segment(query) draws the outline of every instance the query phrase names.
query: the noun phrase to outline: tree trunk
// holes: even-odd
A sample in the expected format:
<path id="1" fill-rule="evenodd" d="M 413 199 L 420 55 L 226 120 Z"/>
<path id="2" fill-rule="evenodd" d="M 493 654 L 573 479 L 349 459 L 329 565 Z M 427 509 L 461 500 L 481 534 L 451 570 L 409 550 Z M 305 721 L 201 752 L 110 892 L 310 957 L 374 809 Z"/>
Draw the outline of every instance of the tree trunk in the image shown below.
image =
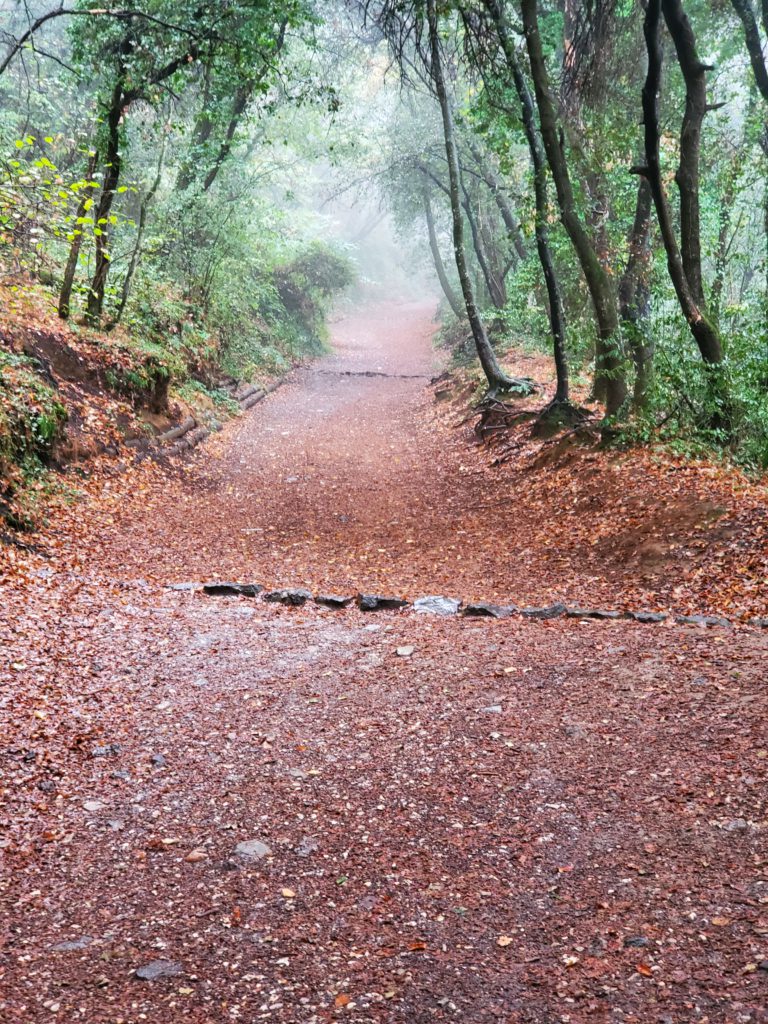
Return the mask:
<path id="1" fill-rule="evenodd" d="M 527 252 L 521 232 L 520 225 L 505 195 L 503 186 L 497 177 L 487 165 L 477 145 L 470 144 L 469 149 L 481 177 L 487 186 L 496 204 L 505 226 L 509 240 L 520 261 L 524 261 L 527 257 Z"/>
<path id="2" fill-rule="evenodd" d="M 58 316 L 64 320 L 69 319 L 72 292 L 82 245 L 83 235 L 82 227 L 76 222 L 83 218 L 87 212 L 86 204 L 91 195 L 91 189 L 83 188 L 81 197 L 77 210 L 73 237 L 64 271 L 62 286 L 60 291 L 58 305 Z M 95 148 L 90 155 L 85 175 L 85 181 L 92 181 L 98 165 L 98 153 Z"/>
<path id="3" fill-rule="evenodd" d="M 660 163 L 660 132 L 658 116 L 658 98 L 660 89 L 663 54 L 659 36 L 662 0 L 648 0 L 644 28 L 648 60 L 648 70 L 642 93 L 644 124 L 646 166 L 639 171 L 648 178 L 667 258 L 668 270 L 682 310 L 704 361 L 711 366 L 722 362 L 722 347 L 717 329 L 707 318 L 697 302 L 688 280 L 680 248 L 677 242 L 668 201 L 664 187 Z"/>
<path id="4" fill-rule="evenodd" d="M 707 111 L 706 78 L 707 67 L 699 59 L 691 26 L 680 0 L 662 0 L 662 10 L 677 53 L 678 62 L 686 84 L 686 104 L 681 128 L 679 165 L 675 176 L 680 196 L 680 244 L 683 267 L 693 299 L 701 309 L 705 309 L 701 261 L 699 184 L 700 151 L 702 124 Z"/>
<path id="5" fill-rule="evenodd" d="M 120 323 L 129 296 L 134 276 L 140 259 L 142 242 L 145 231 L 148 209 L 160 185 L 166 146 L 166 139 L 164 135 L 163 139 L 155 177 L 149 189 L 146 193 L 141 203 L 140 212 L 135 243 L 123 283 L 120 300 L 114 318 L 114 324 Z"/>
<path id="6" fill-rule="evenodd" d="M 766 66 L 762 42 L 754 10 L 750 0 L 731 0 L 733 7 L 740 18 L 744 27 L 746 44 L 756 83 L 764 100 L 768 103 L 768 70 Z M 764 22 L 768 20 L 766 16 L 766 8 L 763 4 Z"/>
<path id="7" fill-rule="evenodd" d="M 620 346 L 618 311 L 616 298 L 611 280 L 602 265 L 577 211 L 565 154 L 558 135 L 557 118 L 551 94 L 538 24 L 537 0 L 522 0 L 521 4 L 525 39 L 529 57 L 544 149 L 554 182 L 562 222 L 578 257 L 594 307 L 598 326 L 598 341 L 596 359 L 596 379 L 605 382 L 607 416 L 617 416 L 625 405 L 627 394 L 623 355 Z"/>
<path id="8" fill-rule="evenodd" d="M 566 341 L 566 324 L 561 292 L 549 242 L 547 219 L 548 206 L 547 191 L 547 169 L 546 158 L 536 126 L 534 103 L 520 65 L 500 4 L 495 0 L 486 0 L 486 6 L 495 25 L 504 56 L 512 75 L 521 108 L 522 120 L 534 174 L 534 189 L 536 208 L 535 231 L 537 251 L 545 281 L 547 291 L 549 316 L 557 381 L 554 402 L 565 405 L 569 400 L 569 371 L 565 347 Z"/>
<path id="9" fill-rule="evenodd" d="M 436 0 L 427 0 L 427 12 L 431 58 L 431 72 L 441 112 L 450 186 L 450 194 L 453 228 L 454 252 L 468 319 L 480 362 L 491 390 L 513 388 L 516 382 L 510 379 L 501 369 L 492 348 L 477 306 L 467 264 L 464 242 L 464 229 L 460 191 L 461 187 L 459 166 L 452 111 L 446 88 L 440 49 Z"/>
<path id="10" fill-rule="evenodd" d="M 682 256 L 676 238 L 668 201 L 664 187 L 660 163 L 660 131 L 658 113 L 658 99 L 660 91 L 663 54 L 659 32 L 663 0 L 648 0 L 644 24 L 644 33 L 648 58 L 648 70 L 642 93 L 642 97 L 646 166 L 637 170 L 649 180 L 667 260 L 668 271 L 682 311 L 705 364 L 711 369 L 710 388 L 717 410 L 712 417 L 712 427 L 728 429 L 730 420 L 730 400 L 721 367 L 723 355 L 719 332 L 698 304 L 688 281 Z"/>
<path id="11" fill-rule="evenodd" d="M 123 81 L 121 76 L 114 87 L 106 118 L 107 130 L 104 164 L 104 174 L 101 194 L 94 221 L 96 236 L 96 253 L 94 273 L 87 299 L 87 320 L 92 325 L 98 325 L 102 312 L 110 262 L 109 239 L 111 234 L 109 220 L 111 210 L 121 171 L 120 136 L 120 124 L 124 107 Z"/>
<path id="12" fill-rule="evenodd" d="M 712 318 L 715 324 L 720 325 L 725 281 L 731 246 L 739 225 L 737 224 L 735 231 L 731 234 L 733 207 L 740 168 L 741 152 L 732 158 L 728 166 L 719 211 L 718 239 L 715 251 L 715 272 L 712 284 L 710 308 Z"/>
<path id="13" fill-rule="evenodd" d="M 462 184 L 463 200 L 463 205 L 470 228 L 474 250 L 492 305 L 498 309 L 503 309 L 506 304 L 506 295 L 503 283 L 499 281 L 493 271 L 486 249 L 482 234 L 467 190 Z"/>
<path id="14" fill-rule="evenodd" d="M 654 346 L 647 330 L 647 322 L 650 300 L 651 251 L 650 246 L 650 221 L 653 202 L 649 182 L 641 177 L 638 186 L 635 215 L 628 242 L 628 259 L 618 290 L 620 316 L 628 339 L 635 367 L 633 405 L 636 410 L 646 408 L 651 377 Z"/>
<path id="15" fill-rule="evenodd" d="M 196 119 L 193 130 L 193 141 L 179 170 L 174 188 L 178 191 L 186 191 L 191 185 L 195 179 L 195 172 L 196 166 L 202 158 L 207 144 L 213 132 L 213 120 L 210 113 L 211 92 L 210 67 L 206 65 L 201 110 Z"/>
<path id="16" fill-rule="evenodd" d="M 465 313 L 447 275 L 438 242 L 431 202 L 428 189 L 425 187 L 422 192 L 425 215 L 428 231 L 430 248 L 436 273 L 443 292 L 448 303 L 456 318 L 460 320 L 464 318 Z"/>

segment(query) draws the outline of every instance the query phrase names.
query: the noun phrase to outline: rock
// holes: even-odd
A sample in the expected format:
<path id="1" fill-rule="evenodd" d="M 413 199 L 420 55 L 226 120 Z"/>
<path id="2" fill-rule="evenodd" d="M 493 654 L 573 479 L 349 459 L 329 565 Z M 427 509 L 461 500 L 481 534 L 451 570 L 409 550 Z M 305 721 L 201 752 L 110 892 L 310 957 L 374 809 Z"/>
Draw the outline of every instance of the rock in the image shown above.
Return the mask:
<path id="1" fill-rule="evenodd" d="M 203 589 L 204 593 L 217 596 L 243 596 L 252 598 L 258 596 L 264 589 L 263 585 L 256 583 L 245 583 L 226 581 L 204 584 Z"/>
<path id="2" fill-rule="evenodd" d="M 725 618 L 717 616 L 697 615 L 688 616 L 680 615 L 676 616 L 675 620 L 677 624 L 687 624 L 708 627 L 716 626 L 729 627 L 731 624 L 729 620 Z"/>
<path id="3" fill-rule="evenodd" d="M 314 598 L 315 602 L 319 605 L 336 610 L 348 607 L 354 600 L 354 596 L 342 596 L 327 594 L 320 594 Z"/>
<path id="4" fill-rule="evenodd" d="M 307 601 L 312 599 L 312 595 L 310 591 L 300 588 L 292 589 L 281 589 L 268 592 L 263 595 L 264 600 L 273 603 L 278 603 L 289 606 L 303 606 Z"/>
<path id="5" fill-rule="evenodd" d="M 141 980 L 148 981 L 153 981 L 161 978 L 178 976 L 183 973 L 183 968 L 181 963 L 177 961 L 167 960 L 156 960 L 144 965 L 135 970 L 135 977 Z"/>
<path id="6" fill-rule="evenodd" d="M 314 838 L 308 837 L 303 837 L 295 849 L 297 856 L 304 858 L 308 857 L 319 849 L 319 844 Z"/>
<path id="7" fill-rule="evenodd" d="M 665 621 L 668 617 L 667 613 L 644 611 L 636 611 L 638 612 L 628 611 L 625 617 L 641 623 L 647 624 L 660 623 Z"/>
<path id="8" fill-rule="evenodd" d="M 509 617 L 517 612 L 516 606 L 502 606 L 486 602 L 473 602 L 464 606 L 461 610 L 461 614 L 465 616 L 478 617 L 491 617 L 497 619 L 501 619 Z"/>
<path id="9" fill-rule="evenodd" d="M 408 601 L 399 598 L 379 595 L 367 594 L 359 594 L 357 599 L 358 607 L 363 611 L 394 610 L 403 608 L 408 605 Z"/>
<path id="10" fill-rule="evenodd" d="M 161 753 L 156 753 L 151 756 L 151 761 L 153 765 L 160 767 L 164 767 L 166 764 L 166 760 L 165 756 Z"/>
<path id="11" fill-rule="evenodd" d="M 167 585 L 166 589 L 181 592 L 195 592 L 204 589 L 203 583 L 198 582 L 183 582 L 179 583 Z"/>
<path id="12" fill-rule="evenodd" d="M 202 588 L 204 593 L 211 596 L 238 596 L 254 597 L 264 590 L 263 585 L 252 583 L 224 582 L 213 582 L 204 584 Z"/>
<path id="13" fill-rule="evenodd" d="M 243 841 L 237 844 L 234 851 L 235 855 L 247 861 L 258 861 L 270 855 L 272 851 L 266 844 L 259 840 L 253 839 L 254 840 Z"/>
<path id="14" fill-rule="evenodd" d="M 758 970 L 764 971 L 768 971 L 768 960 L 763 960 L 758 963 Z"/>
<path id="15" fill-rule="evenodd" d="M 749 828 L 747 821 L 742 818 L 737 818 L 722 823 L 721 827 L 724 831 L 733 832 L 745 831 Z"/>
<path id="16" fill-rule="evenodd" d="M 589 735 L 588 730 L 581 724 L 576 722 L 574 723 L 568 723 L 563 726 L 563 731 L 565 735 L 572 739 L 580 740 L 587 739 Z"/>
<path id="17" fill-rule="evenodd" d="M 75 939 L 62 941 L 55 944 L 50 947 L 52 951 L 59 952 L 74 951 L 86 948 L 94 941 L 94 937 L 89 935 L 83 935 Z"/>
<path id="18" fill-rule="evenodd" d="M 643 936 L 629 936 L 624 939 L 623 942 L 624 947 L 633 948 L 643 948 L 649 946 L 650 944 L 649 940 Z"/>
<path id="19" fill-rule="evenodd" d="M 409 658 L 413 655 L 415 648 L 411 645 L 407 645 L 396 648 L 396 652 L 397 656 L 405 658 Z"/>
<path id="20" fill-rule="evenodd" d="M 561 616 L 565 614 L 567 610 L 565 605 L 559 602 L 557 602 L 551 605 L 540 607 L 531 607 L 521 609 L 520 614 L 528 618 L 544 620 L 553 619 Z"/>
<path id="21" fill-rule="evenodd" d="M 568 607 L 565 612 L 566 616 L 572 618 L 583 619 L 587 618 L 603 620 L 611 620 L 620 619 L 623 615 L 618 611 L 573 607 Z"/>
<path id="22" fill-rule="evenodd" d="M 113 779 L 123 781 L 130 781 L 131 776 L 129 772 L 124 770 L 117 770 L 110 773 L 110 777 Z"/>
<path id="23" fill-rule="evenodd" d="M 484 713 L 495 714 L 501 714 L 503 710 L 501 704 L 494 704 L 483 708 L 480 710 Z"/>
<path id="24" fill-rule="evenodd" d="M 445 616 L 456 615 L 461 605 L 461 601 L 457 599 L 434 595 L 430 595 L 415 600 L 413 605 L 415 612 Z"/>
<path id="25" fill-rule="evenodd" d="M 84 802 L 83 806 L 84 810 L 91 812 L 95 812 L 105 807 L 105 805 L 102 801 L 96 800 L 92 800 Z"/>
<path id="26" fill-rule="evenodd" d="M 112 743 L 106 745 L 94 747 L 91 751 L 91 756 L 94 758 L 101 758 L 110 756 L 118 756 L 122 751 L 122 746 L 118 743 Z"/>
<path id="27" fill-rule="evenodd" d="M 762 617 L 754 617 L 749 620 L 749 624 L 755 627 L 762 628 L 768 628 L 768 618 Z"/>

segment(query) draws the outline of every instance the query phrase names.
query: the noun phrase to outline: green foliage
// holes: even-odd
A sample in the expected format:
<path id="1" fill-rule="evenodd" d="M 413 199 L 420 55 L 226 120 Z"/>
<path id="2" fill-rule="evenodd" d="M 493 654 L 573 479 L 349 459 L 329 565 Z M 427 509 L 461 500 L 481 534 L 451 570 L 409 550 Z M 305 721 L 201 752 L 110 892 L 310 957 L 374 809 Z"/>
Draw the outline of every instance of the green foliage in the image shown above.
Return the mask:
<path id="1" fill-rule="evenodd" d="M 49 460 L 55 443 L 61 436 L 66 419 L 66 411 L 54 390 L 42 381 L 34 361 L 0 347 L 0 483 L 0 514 L 14 525 L 23 526 L 29 524 L 21 496 L 25 486 L 39 478 L 41 471 Z"/>

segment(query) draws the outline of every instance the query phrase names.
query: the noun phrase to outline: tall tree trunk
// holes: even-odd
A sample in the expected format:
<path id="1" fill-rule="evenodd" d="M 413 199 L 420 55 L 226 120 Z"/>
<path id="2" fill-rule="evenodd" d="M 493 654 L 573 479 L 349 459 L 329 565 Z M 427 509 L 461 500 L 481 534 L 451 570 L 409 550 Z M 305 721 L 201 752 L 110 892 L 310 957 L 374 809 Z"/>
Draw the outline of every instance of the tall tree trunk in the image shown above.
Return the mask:
<path id="1" fill-rule="evenodd" d="M 439 247 L 431 201 L 428 189 L 424 187 L 422 194 L 429 239 L 430 248 L 436 273 L 443 292 L 450 307 L 457 319 L 462 320 L 465 315 L 465 311 L 462 307 L 455 293 L 447 274 Z"/>
<path id="2" fill-rule="evenodd" d="M 469 149 L 481 177 L 487 186 L 496 204 L 505 226 L 509 240 L 520 261 L 524 261 L 527 257 L 527 252 L 521 231 L 520 225 L 504 192 L 504 188 L 500 180 L 488 166 L 479 148 L 475 144 L 470 144 Z"/>
<path id="3" fill-rule="evenodd" d="M 685 80 L 686 92 L 685 109 L 681 128 L 679 165 L 675 176 L 680 196 L 680 244 L 683 266 L 693 299 L 702 309 L 706 308 L 703 287 L 701 259 L 699 181 L 701 135 L 703 122 L 707 109 L 706 72 L 713 69 L 702 63 L 698 56 L 695 39 L 690 23 L 680 0 L 662 0 L 663 14 L 677 53 L 678 62 Z"/>
<path id="4" fill-rule="evenodd" d="M 493 21 L 508 68 L 511 72 L 520 104 L 523 124 L 534 174 L 535 214 L 535 232 L 537 252 L 546 284 L 549 316 L 557 381 L 554 401 L 558 404 L 566 404 L 569 400 L 569 372 L 566 351 L 566 324 L 561 291 L 550 246 L 548 229 L 547 164 L 540 137 L 537 130 L 534 103 L 517 55 L 502 8 L 498 0 L 486 0 L 486 7 Z"/>
<path id="5" fill-rule="evenodd" d="M 461 187 L 460 172 L 452 110 L 446 87 L 442 63 L 436 6 L 436 0 L 427 0 L 427 12 L 431 58 L 431 72 L 441 112 L 450 186 L 450 194 L 453 228 L 454 252 L 468 319 L 480 362 L 491 390 L 508 389 L 517 385 L 501 369 L 492 348 L 477 306 L 467 263 L 464 242 L 464 228 L 460 193 Z"/>
<path id="6" fill-rule="evenodd" d="M 712 370 L 710 379 L 712 395 L 719 408 L 712 418 L 714 427 L 728 427 L 730 403 L 721 367 L 723 357 L 721 340 L 717 328 L 706 315 L 697 301 L 688 279 L 684 262 L 677 240 L 663 180 L 660 162 L 660 133 L 658 107 L 663 59 L 663 52 L 660 40 L 660 28 L 663 0 L 648 0 L 644 24 L 644 33 L 648 58 L 648 70 L 642 93 L 642 102 L 645 143 L 645 166 L 637 170 L 649 180 L 667 260 L 668 271 L 681 309 L 704 362 Z M 689 245 L 688 260 L 697 251 Z"/>
<path id="7" fill-rule="evenodd" d="M 196 167 L 202 158 L 213 131 L 214 123 L 210 111 L 211 93 L 210 66 L 206 65 L 201 107 L 193 128 L 192 143 L 180 167 L 177 177 L 175 187 L 177 191 L 186 191 L 196 178 Z"/>
<path id="8" fill-rule="evenodd" d="M 104 162 L 104 174 L 100 198 L 94 220 L 96 235 L 95 243 L 96 251 L 94 272 L 87 298 L 87 320 L 93 325 L 97 325 L 101 317 L 110 263 L 109 240 L 111 235 L 109 218 L 121 171 L 120 134 L 120 124 L 124 107 L 123 79 L 121 75 L 114 87 L 106 117 L 107 133 Z"/>
<path id="9" fill-rule="evenodd" d="M 91 189 L 83 188 L 76 214 L 73 237 L 64 271 L 63 279 L 58 302 L 58 316 L 65 320 L 69 318 L 72 292 L 77 269 L 80 252 L 82 247 L 83 233 L 82 227 L 77 223 L 87 214 L 87 204 L 91 194 Z M 95 148 L 90 155 L 84 179 L 89 182 L 93 180 L 98 164 L 98 152 Z"/>
<path id="10" fill-rule="evenodd" d="M 478 224 L 476 215 L 466 188 L 462 184 L 463 200 L 463 205 L 470 228 L 474 250 L 491 302 L 495 308 L 502 309 L 506 304 L 506 295 L 503 285 L 497 278 L 493 271 L 485 246 L 481 231 Z"/>
<path id="11" fill-rule="evenodd" d="M 618 290 L 620 316 L 628 339 L 635 367 L 633 402 L 635 409 L 640 410 L 647 406 L 654 348 L 653 341 L 647 330 L 647 323 L 650 300 L 651 251 L 650 246 L 650 221 L 653 202 L 649 182 L 644 178 L 639 179 L 633 225 L 628 240 L 628 259 Z"/>
<path id="12" fill-rule="evenodd" d="M 711 366 L 722 362 L 722 348 L 719 334 L 698 303 L 687 276 L 682 254 L 676 238 L 667 196 L 664 187 L 660 162 L 660 132 L 658 116 L 658 98 L 660 90 L 663 55 L 659 34 L 662 4 L 663 0 L 648 0 L 644 28 L 648 60 L 648 70 L 642 93 L 644 122 L 646 166 L 639 171 L 648 178 L 667 258 L 668 270 L 682 310 L 704 361 Z M 695 247 L 688 246 L 689 260 Z"/>
<path id="13" fill-rule="evenodd" d="M 213 165 L 208 172 L 203 182 L 203 191 L 208 191 L 213 184 L 220 170 L 230 153 L 235 133 L 252 95 L 253 86 L 239 86 L 235 93 L 232 112 L 228 123 L 226 132 Z"/>
<path id="14" fill-rule="evenodd" d="M 611 280 L 602 264 L 577 211 L 566 158 L 559 136 L 557 118 L 551 93 L 538 24 L 537 0 L 522 0 L 521 4 L 525 39 L 529 57 L 543 145 L 554 183 L 562 222 L 576 252 L 592 299 L 598 326 L 596 378 L 605 382 L 607 416 L 615 416 L 620 413 L 627 399 L 627 388 L 620 341 L 617 300 Z"/>
<path id="15" fill-rule="evenodd" d="M 763 46 L 754 9 L 750 0 L 731 0 L 732 5 L 740 18 L 744 27 L 746 44 L 756 83 L 764 100 L 768 103 L 768 69 L 766 65 Z M 768 20 L 766 13 L 766 5 L 763 4 L 764 25 Z M 765 29 L 768 33 L 768 24 Z"/>
<path id="16" fill-rule="evenodd" d="M 143 237 L 145 232 L 148 210 L 161 182 L 166 144 L 166 139 L 164 135 L 163 139 L 155 177 L 150 187 L 141 201 L 140 211 L 136 237 L 130 260 L 123 283 L 120 300 L 114 318 L 115 325 L 120 322 L 127 303 L 136 269 L 140 260 Z"/>
<path id="17" fill-rule="evenodd" d="M 715 324 L 720 325 L 725 281 L 731 246 L 739 225 L 731 232 L 734 202 L 742 154 L 732 156 L 726 172 L 723 190 L 720 201 L 719 215 L 718 238 L 715 250 L 715 272 L 711 289 L 710 313 Z"/>

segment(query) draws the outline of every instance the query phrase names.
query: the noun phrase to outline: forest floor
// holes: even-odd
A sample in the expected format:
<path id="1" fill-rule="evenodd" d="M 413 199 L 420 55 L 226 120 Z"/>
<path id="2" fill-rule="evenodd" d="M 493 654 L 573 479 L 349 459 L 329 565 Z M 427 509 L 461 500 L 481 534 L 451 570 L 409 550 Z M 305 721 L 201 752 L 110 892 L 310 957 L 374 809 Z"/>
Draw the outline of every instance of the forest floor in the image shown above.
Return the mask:
<path id="1" fill-rule="evenodd" d="M 456 598 L 723 613 L 738 621 L 766 613 L 766 490 L 719 466 L 686 464 L 648 452 L 613 453 L 530 440 L 522 429 L 491 451 L 475 442 L 462 393 L 435 402 L 431 309 L 421 304 L 362 310 L 335 325 L 335 355 L 295 373 L 289 383 L 178 464 L 112 465 L 92 477 L 79 501 L 61 507 L 27 549 L 5 548 L 0 627 L 0 1022 L 58 1021 L 94 1024 L 351 1021 L 363 1022 L 755 1022 L 768 1021 L 767 631 L 626 621 L 487 619 L 274 605 L 248 597 L 213 597 L 169 585 L 223 578 L 344 593 L 443 594 Z"/>

